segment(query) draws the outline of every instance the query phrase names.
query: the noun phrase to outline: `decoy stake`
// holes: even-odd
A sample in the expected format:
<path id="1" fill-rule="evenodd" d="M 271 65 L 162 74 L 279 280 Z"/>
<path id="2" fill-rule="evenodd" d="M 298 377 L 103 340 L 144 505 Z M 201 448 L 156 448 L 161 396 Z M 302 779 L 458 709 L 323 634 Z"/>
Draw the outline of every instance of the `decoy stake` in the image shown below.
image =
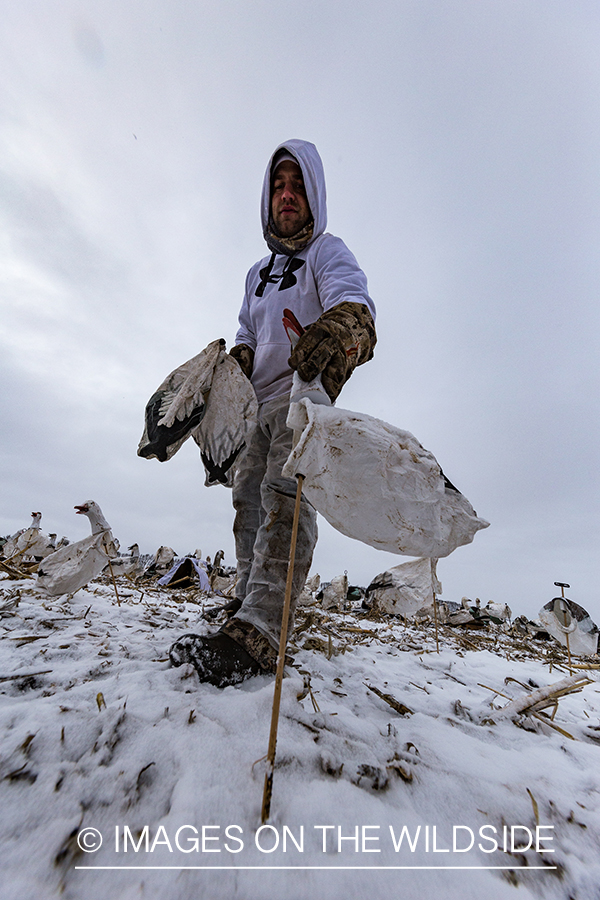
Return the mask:
<path id="1" fill-rule="evenodd" d="M 269 820 L 271 801 L 279 715 L 287 639 L 297 538 L 304 476 L 298 475 L 297 487 L 291 538 L 290 549 L 279 646 L 274 692 L 269 742 L 267 757 L 267 767 L 265 775 L 261 819 L 263 825 Z"/>
<path id="2" fill-rule="evenodd" d="M 439 653 L 438 621 L 437 599 L 436 596 L 435 588 L 433 588 L 433 600 L 434 616 L 435 632 L 436 648 L 438 655 Z M 433 587 L 434 569 L 433 561 L 430 558 L 431 567 L 432 585 Z"/>
<path id="3" fill-rule="evenodd" d="M 565 632 L 568 660 L 569 674 L 573 675 L 569 637 L 569 631 L 567 630 L 571 624 L 571 617 L 570 612 L 566 603 L 558 604 L 558 608 L 555 602 L 554 614 Z M 571 586 L 566 583 L 554 582 L 555 586 L 561 587 L 561 599 L 565 601 L 564 589 Z"/>
<path id="4" fill-rule="evenodd" d="M 108 564 L 111 576 L 116 597 L 118 606 L 122 605 L 120 599 L 118 592 L 117 586 L 112 565 L 109 558 Z"/>

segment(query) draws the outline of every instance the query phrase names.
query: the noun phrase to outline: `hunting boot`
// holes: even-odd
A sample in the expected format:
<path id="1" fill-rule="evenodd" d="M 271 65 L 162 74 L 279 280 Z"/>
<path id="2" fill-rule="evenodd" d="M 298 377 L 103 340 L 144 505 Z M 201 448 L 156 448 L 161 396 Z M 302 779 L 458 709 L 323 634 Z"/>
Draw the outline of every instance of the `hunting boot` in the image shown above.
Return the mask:
<path id="1" fill-rule="evenodd" d="M 237 684 L 252 676 L 263 674 L 274 674 L 277 662 L 277 652 L 256 628 L 234 617 L 213 635 L 201 636 L 194 634 L 186 634 L 171 646 L 169 653 L 172 666 L 179 666 L 185 663 L 191 663 L 198 673 L 200 681 L 220 687 Z"/>

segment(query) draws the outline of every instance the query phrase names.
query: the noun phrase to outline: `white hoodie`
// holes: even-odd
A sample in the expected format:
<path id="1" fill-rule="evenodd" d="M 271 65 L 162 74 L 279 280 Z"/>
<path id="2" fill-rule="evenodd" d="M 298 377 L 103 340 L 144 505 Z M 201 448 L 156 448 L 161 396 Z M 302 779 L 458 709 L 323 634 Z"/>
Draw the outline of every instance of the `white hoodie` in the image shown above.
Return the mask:
<path id="1" fill-rule="evenodd" d="M 367 281 L 354 256 L 341 239 L 325 232 L 327 220 L 325 178 L 321 159 L 315 146 L 307 141 L 289 140 L 280 145 L 269 160 L 263 183 L 261 206 L 263 233 L 267 233 L 270 213 L 271 171 L 273 159 L 278 152 L 284 149 L 296 158 L 302 171 L 308 202 L 314 221 L 313 236 L 304 248 L 291 255 L 278 254 L 262 259 L 251 268 L 246 279 L 245 295 L 240 313 L 236 344 L 245 343 L 255 351 L 252 379 L 259 403 L 284 395 L 291 390 L 293 373 L 288 364 L 291 348 L 282 320 L 284 308 L 289 308 L 305 328 L 317 320 L 322 313 L 344 301 L 364 303 L 375 319 L 375 308 L 367 289 Z M 268 272 L 271 258 L 274 264 Z"/>

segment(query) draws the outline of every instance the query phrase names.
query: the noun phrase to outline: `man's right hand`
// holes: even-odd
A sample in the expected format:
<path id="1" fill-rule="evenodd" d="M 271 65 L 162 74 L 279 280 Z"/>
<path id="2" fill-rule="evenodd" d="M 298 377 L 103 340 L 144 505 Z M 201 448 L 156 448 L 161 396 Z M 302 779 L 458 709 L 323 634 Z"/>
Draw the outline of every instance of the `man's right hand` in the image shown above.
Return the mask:
<path id="1" fill-rule="evenodd" d="M 230 357 L 231 356 L 237 361 L 245 376 L 250 380 L 253 368 L 254 356 L 254 351 L 247 345 L 242 343 L 234 346 L 229 352 Z"/>
<path id="2" fill-rule="evenodd" d="M 291 368 L 297 370 L 303 381 L 310 381 L 322 372 L 322 384 L 333 403 L 356 366 L 372 358 L 376 339 L 375 328 L 371 314 L 367 306 L 356 302 L 344 301 L 321 315 L 318 320 L 308 326 L 297 342 L 288 361 Z"/>
<path id="3" fill-rule="evenodd" d="M 340 372 L 340 390 L 345 378 L 347 367 L 345 349 L 338 336 L 326 324 L 318 320 L 307 328 L 292 351 L 289 361 L 290 367 L 296 370 L 303 381 L 309 382 L 326 369 L 335 368 L 336 372 Z"/>

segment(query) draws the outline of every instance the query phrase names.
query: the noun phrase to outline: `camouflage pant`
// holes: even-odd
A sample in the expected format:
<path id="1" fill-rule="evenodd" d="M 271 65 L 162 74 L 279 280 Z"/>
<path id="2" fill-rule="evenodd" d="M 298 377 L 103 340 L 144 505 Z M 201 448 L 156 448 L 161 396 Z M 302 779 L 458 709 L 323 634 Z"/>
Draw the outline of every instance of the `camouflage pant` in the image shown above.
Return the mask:
<path id="1" fill-rule="evenodd" d="M 265 402 L 259 407 L 258 424 L 236 475 L 233 487 L 233 504 L 236 511 L 234 526 L 237 562 L 236 597 L 244 602 L 236 617 L 253 625 L 276 649 L 279 644 L 283 603 L 287 576 L 292 524 L 297 485 L 295 479 L 282 476 L 282 469 L 292 448 L 292 432 L 285 424 L 289 406 L 289 395 Z M 317 538 L 316 512 L 303 496 L 301 506 L 292 591 L 291 625 L 298 595 L 302 589 L 309 571 Z"/>

